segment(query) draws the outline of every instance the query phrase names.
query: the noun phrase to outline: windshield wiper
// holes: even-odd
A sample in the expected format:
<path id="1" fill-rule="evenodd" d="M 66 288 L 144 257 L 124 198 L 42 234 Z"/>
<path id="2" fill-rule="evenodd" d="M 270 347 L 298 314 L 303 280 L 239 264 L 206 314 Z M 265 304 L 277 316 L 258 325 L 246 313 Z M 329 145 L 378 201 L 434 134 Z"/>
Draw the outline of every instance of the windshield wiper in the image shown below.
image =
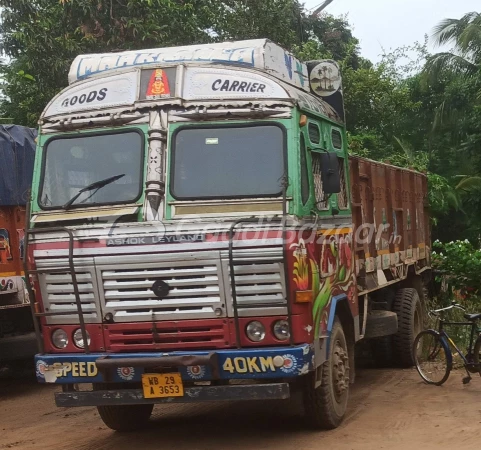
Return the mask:
<path id="1" fill-rule="evenodd" d="M 107 185 L 112 183 L 125 176 L 125 174 L 120 174 L 101 180 L 97 181 L 79 190 L 79 192 L 66 203 L 63 207 L 63 209 L 68 209 L 78 198 L 82 193 L 93 190 L 97 190 Z"/>

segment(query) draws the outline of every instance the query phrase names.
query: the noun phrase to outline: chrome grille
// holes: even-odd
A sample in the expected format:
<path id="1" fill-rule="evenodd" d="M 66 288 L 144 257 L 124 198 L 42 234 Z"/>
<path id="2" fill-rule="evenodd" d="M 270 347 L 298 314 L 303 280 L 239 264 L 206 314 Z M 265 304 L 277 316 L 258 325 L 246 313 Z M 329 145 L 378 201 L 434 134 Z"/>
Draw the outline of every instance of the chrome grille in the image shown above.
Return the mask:
<path id="1" fill-rule="evenodd" d="M 223 288 L 222 279 L 219 275 L 220 270 L 218 261 L 187 261 L 163 262 L 152 264 L 118 265 L 99 269 L 99 278 L 103 287 L 103 295 L 105 303 L 104 314 L 112 313 L 114 317 L 114 322 L 162 320 L 213 318 L 217 317 L 216 310 L 224 311 Z M 167 283 L 170 288 L 168 295 L 161 299 L 154 294 L 152 286 L 156 280 L 161 280 Z"/>
<path id="2" fill-rule="evenodd" d="M 234 315 L 232 302 L 228 252 L 224 250 L 164 254 L 124 255 L 120 263 L 117 256 L 99 256 L 92 258 L 75 258 L 75 266 L 84 315 L 86 323 L 100 323 L 108 313 L 113 314 L 113 323 L 187 320 L 192 319 L 212 319 Z M 258 249 L 235 249 L 233 253 L 238 310 L 240 316 L 287 314 L 282 247 Z M 36 261 L 39 272 L 39 280 L 45 312 L 64 312 L 64 315 L 47 317 L 47 324 L 78 323 L 78 319 L 72 280 L 66 259 L 41 259 Z M 165 298 L 157 298 L 151 288 L 156 280 L 164 280 L 171 289 Z"/>
<path id="3" fill-rule="evenodd" d="M 264 264 L 255 264 L 235 265 L 234 270 L 235 274 L 236 290 L 239 306 L 253 306 L 285 303 L 284 292 L 280 271 L 282 266 L 278 263 L 266 263 Z"/>
<path id="4" fill-rule="evenodd" d="M 56 271 L 47 273 L 39 273 L 38 277 L 41 289 L 45 313 L 62 313 L 61 315 L 47 316 L 46 320 L 48 324 L 54 324 L 79 323 L 79 318 L 77 312 L 77 307 L 71 273 L 69 272 Z M 101 315 L 99 305 L 97 299 L 95 281 L 91 270 L 79 268 L 76 274 L 85 323 L 99 323 Z"/>
<path id="5" fill-rule="evenodd" d="M 234 251 L 233 255 L 238 312 L 240 316 L 249 316 L 263 314 L 270 315 L 287 313 L 284 277 L 284 267 L 282 261 L 282 248 L 277 249 L 263 249 L 263 251 L 241 250 Z M 227 277 L 225 284 L 230 287 L 230 274 L 228 256 L 227 252 L 222 252 L 224 271 Z"/>

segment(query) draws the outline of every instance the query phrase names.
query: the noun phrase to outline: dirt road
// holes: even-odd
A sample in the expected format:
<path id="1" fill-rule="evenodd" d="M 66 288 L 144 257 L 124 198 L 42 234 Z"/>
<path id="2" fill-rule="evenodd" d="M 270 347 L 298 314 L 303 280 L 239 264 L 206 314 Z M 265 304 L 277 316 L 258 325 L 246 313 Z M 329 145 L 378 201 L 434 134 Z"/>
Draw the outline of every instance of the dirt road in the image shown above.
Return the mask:
<path id="1" fill-rule="evenodd" d="M 111 431 L 101 423 L 95 408 L 68 409 L 55 407 L 53 397 L 56 387 L 38 385 L 32 380 L 0 380 L 0 449 L 64 449 L 79 450 L 110 449 L 120 450 L 141 449 L 211 450 L 242 449 L 303 450 L 329 448 L 337 450 L 422 448 L 423 450 L 460 448 L 467 449 L 479 448 L 481 424 L 481 379 L 475 378 L 470 385 L 462 386 L 462 373 L 452 373 L 449 381 L 442 388 L 424 385 L 414 370 L 364 370 L 359 372 L 357 381 L 353 388 L 347 420 L 339 429 L 329 432 L 312 432 L 303 425 L 298 402 L 295 398 L 288 402 L 238 403 L 199 405 L 156 406 L 149 428 L 142 433 L 120 434 Z"/>

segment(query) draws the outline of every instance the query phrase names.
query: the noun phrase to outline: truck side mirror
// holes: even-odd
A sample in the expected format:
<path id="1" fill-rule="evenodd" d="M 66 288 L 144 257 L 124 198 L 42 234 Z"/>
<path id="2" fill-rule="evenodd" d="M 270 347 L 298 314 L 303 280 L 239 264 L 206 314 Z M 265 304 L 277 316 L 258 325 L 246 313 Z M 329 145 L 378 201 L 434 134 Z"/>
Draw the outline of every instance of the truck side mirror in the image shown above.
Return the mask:
<path id="1" fill-rule="evenodd" d="M 336 152 L 327 152 L 321 154 L 321 174 L 323 189 L 325 195 L 334 194 L 341 192 L 339 165 L 339 161 Z"/>

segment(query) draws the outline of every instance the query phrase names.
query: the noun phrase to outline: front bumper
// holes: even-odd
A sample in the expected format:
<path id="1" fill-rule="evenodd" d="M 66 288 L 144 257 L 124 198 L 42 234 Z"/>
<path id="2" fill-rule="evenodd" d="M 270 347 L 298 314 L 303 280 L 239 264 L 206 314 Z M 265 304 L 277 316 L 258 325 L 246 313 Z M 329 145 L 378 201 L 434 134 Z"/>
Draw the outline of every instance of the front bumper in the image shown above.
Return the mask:
<path id="1" fill-rule="evenodd" d="M 142 390 L 138 389 L 107 390 L 91 391 L 60 392 L 55 394 L 56 406 L 61 407 L 98 406 L 117 405 L 130 405 L 164 403 L 192 403 L 197 402 L 220 401 L 259 400 L 284 399 L 290 398 L 289 383 L 270 383 L 268 384 L 240 385 L 220 386 L 199 386 L 184 388 L 184 397 L 152 398 L 144 398 Z"/>
<path id="2" fill-rule="evenodd" d="M 200 381 L 246 379 L 279 379 L 292 378 L 306 374 L 314 369 L 314 351 L 312 345 L 304 345 L 250 349 L 235 349 L 208 351 L 110 354 L 105 353 L 85 354 L 53 354 L 35 355 L 37 380 L 42 383 L 72 384 L 114 382 L 140 382 L 142 374 L 153 370 L 170 368 L 181 373 L 183 381 Z"/>

